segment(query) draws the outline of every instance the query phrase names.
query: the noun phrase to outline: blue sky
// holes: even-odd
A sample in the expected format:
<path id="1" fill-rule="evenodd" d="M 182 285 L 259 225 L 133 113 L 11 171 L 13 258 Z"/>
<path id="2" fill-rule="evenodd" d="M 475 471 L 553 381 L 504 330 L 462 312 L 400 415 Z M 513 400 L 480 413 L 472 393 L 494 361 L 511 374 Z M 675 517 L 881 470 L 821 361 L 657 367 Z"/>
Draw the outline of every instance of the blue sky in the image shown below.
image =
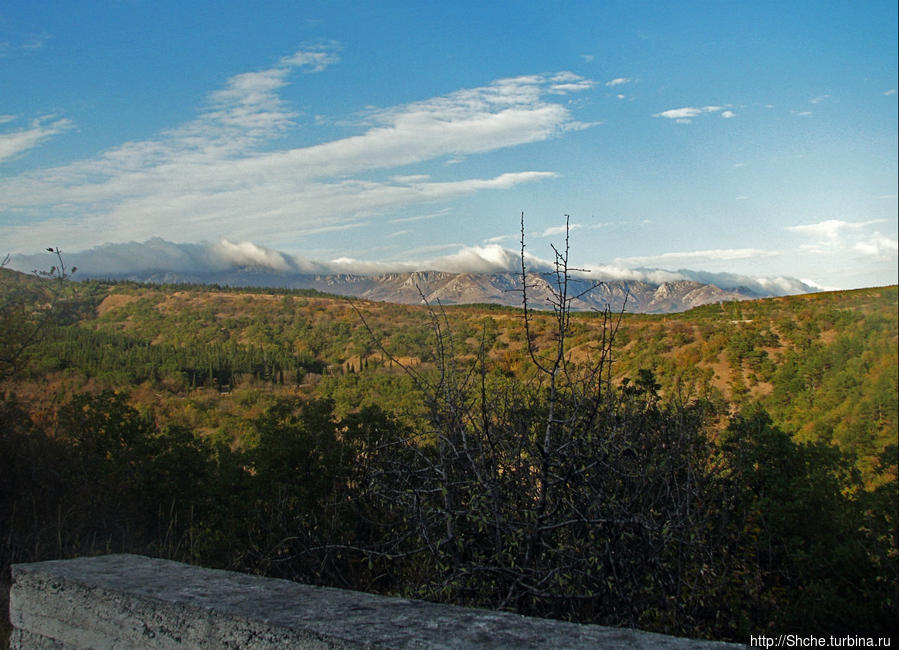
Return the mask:
<path id="1" fill-rule="evenodd" d="M 517 247 L 519 214 L 525 212 L 529 253 L 547 259 L 569 213 L 573 262 L 611 277 L 632 268 L 689 269 L 770 277 L 790 276 L 827 288 L 852 288 L 897 282 L 897 18 L 895 2 L 303 2 L 34 1 L 0 6 L 0 247 L 27 255 L 51 245 L 73 252 L 109 242 L 232 242 L 237 249 L 264 256 L 266 247 L 309 260 L 338 261 L 347 269 L 374 270 L 410 266 L 460 268 L 502 266 Z"/>

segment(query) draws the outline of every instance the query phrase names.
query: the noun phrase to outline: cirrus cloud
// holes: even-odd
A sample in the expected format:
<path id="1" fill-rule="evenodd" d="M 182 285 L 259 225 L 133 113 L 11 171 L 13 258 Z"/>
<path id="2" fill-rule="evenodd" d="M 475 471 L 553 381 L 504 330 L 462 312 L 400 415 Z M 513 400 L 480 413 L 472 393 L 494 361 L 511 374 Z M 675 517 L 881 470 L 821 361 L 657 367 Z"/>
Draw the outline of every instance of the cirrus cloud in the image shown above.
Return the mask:
<path id="1" fill-rule="evenodd" d="M 304 47 L 267 69 L 234 75 L 218 90 L 211 92 L 197 117 L 147 140 L 125 143 L 93 158 L 0 179 L 0 213 L 7 225 L 0 226 L 0 235 L 14 251 L 38 247 L 47 241 L 64 241 L 69 248 L 94 245 L 99 232 L 110 242 L 160 237 L 203 241 L 213 232 L 236 239 L 281 242 L 306 233 L 352 227 L 389 210 L 487 190 L 500 190 L 556 177 L 552 170 L 508 170 L 485 177 L 441 180 L 403 169 L 401 174 L 388 175 L 390 170 L 441 159 L 464 160 L 469 156 L 554 138 L 593 126 L 576 120 L 565 97 L 589 90 L 595 83 L 570 72 L 518 76 L 403 105 L 366 111 L 353 124 L 356 134 L 297 148 L 273 148 L 273 142 L 298 124 L 299 113 L 278 94 L 291 81 L 295 72 L 321 73 L 339 61 L 338 47 L 330 42 Z M 69 127 L 64 121 L 46 125 L 31 137 L 47 137 L 48 130 Z M 10 138 L 6 147 L 12 156 L 25 149 Z"/>
<path id="2" fill-rule="evenodd" d="M 751 248 L 740 248 L 736 249 L 713 249 L 693 251 L 671 252 L 650 256 L 639 256 L 616 259 L 616 263 L 631 266 L 657 265 L 672 266 L 711 262 L 742 260 L 763 257 L 771 257 L 779 255 L 780 251 Z"/>
<path id="3" fill-rule="evenodd" d="M 29 128 L 17 130 L 0 134 L 0 163 L 13 158 L 37 146 L 44 141 L 54 136 L 64 132 L 72 128 L 73 124 L 70 120 L 51 116 L 44 116 L 32 120 Z M 7 123 L 15 121 L 15 116 L 9 115 L 1 115 L 0 123 Z"/>

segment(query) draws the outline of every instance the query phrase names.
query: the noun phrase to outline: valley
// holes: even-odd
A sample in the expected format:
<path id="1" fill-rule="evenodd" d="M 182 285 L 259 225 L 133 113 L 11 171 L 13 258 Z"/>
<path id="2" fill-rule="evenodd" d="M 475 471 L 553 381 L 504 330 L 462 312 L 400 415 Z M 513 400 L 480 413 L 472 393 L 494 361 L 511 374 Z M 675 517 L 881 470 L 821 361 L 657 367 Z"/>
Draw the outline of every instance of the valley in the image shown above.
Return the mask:
<path id="1" fill-rule="evenodd" d="M 702 637 L 741 639 L 756 621 L 776 620 L 795 629 L 845 630 L 839 620 L 889 631 L 896 586 L 897 286 L 707 304 L 677 313 L 643 314 L 625 311 L 528 311 L 504 305 L 407 305 L 326 294 L 313 289 L 268 289 L 89 281 L 60 283 L 2 270 L 4 350 L 3 383 L 0 523 L 6 527 L 3 563 L 122 550 L 308 582 Z M 848 603 L 834 585 L 850 576 L 865 588 Z M 844 619 L 811 616 L 799 593 Z M 535 581 L 513 608 L 505 599 L 521 580 Z M 449 525 L 460 542 L 444 538 Z"/>
<path id="2" fill-rule="evenodd" d="M 240 446 L 241 403 L 270 404 L 282 395 L 334 398 L 341 415 L 373 403 L 397 412 L 415 411 L 408 375 L 399 366 L 433 370 L 435 345 L 429 308 L 343 298 L 310 290 L 211 289 L 203 286 L 89 282 L 71 286 L 85 306 L 76 324 L 50 334 L 32 353 L 39 370 L 19 379 L 19 393 L 57 402 L 82 389 L 129 389 L 135 406 Z M 665 315 L 634 314 L 615 305 L 613 384 L 647 369 L 658 378 L 663 396 L 687 403 L 698 398 L 717 405 L 725 416 L 757 401 L 799 440 L 834 443 L 855 456 L 868 473 L 877 454 L 896 437 L 896 287 L 885 287 L 754 300 L 729 301 Z M 521 309 L 484 305 L 447 305 L 431 303 L 445 318 L 453 339 L 454 353 L 462 364 L 474 364 L 483 350 L 492 372 L 526 381 L 533 378 L 524 341 Z M 607 324 L 596 311 L 572 314 L 567 352 L 574 363 L 588 362 Z M 551 314 L 537 311 L 533 322 L 536 347 L 551 345 Z"/>

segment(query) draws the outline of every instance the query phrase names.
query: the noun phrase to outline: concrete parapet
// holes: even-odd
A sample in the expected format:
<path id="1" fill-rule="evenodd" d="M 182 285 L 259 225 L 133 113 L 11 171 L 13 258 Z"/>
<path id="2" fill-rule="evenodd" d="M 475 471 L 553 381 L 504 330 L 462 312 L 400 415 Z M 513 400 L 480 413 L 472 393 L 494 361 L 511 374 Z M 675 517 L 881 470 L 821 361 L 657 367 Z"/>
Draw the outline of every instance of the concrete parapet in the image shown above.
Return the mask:
<path id="1" fill-rule="evenodd" d="M 508 613 L 451 606 L 308 585 L 186 565 L 181 563 L 132 555 L 111 555 L 13 565 L 10 612 L 13 628 L 11 648 L 65 649 L 72 648 L 371 648 L 653 648 L 670 649 L 739 647 L 726 644 L 691 640 L 638 631 L 531 618 Z"/>

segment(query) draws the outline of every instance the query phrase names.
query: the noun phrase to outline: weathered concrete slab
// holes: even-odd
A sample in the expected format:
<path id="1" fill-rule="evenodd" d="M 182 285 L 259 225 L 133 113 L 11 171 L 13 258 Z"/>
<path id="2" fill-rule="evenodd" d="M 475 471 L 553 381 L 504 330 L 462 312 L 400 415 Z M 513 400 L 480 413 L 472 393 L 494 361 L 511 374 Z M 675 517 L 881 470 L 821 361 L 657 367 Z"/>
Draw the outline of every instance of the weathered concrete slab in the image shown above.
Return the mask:
<path id="1" fill-rule="evenodd" d="M 96 557 L 13 565 L 10 612 L 13 627 L 11 648 L 311 648 L 638 648 L 667 649 L 739 647 L 728 644 L 690 640 L 637 631 L 530 618 L 507 613 L 458 607 L 300 584 L 287 581 L 196 567 L 174 562 L 132 555 L 111 555 Z"/>

